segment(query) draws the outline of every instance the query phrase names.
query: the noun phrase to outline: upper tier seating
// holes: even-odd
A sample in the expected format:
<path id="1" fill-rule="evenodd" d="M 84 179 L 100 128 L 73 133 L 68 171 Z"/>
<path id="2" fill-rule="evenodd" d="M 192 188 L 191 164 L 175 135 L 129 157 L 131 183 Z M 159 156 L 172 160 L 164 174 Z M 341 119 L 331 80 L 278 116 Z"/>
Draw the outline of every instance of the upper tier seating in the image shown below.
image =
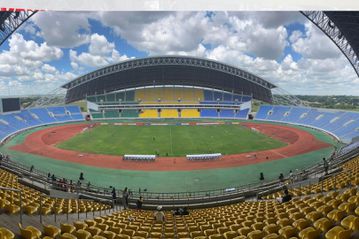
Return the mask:
<path id="1" fill-rule="evenodd" d="M 249 96 L 241 95 L 228 93 L 224 92 L 217 91 L 203 90 L 204 92 L 204 100 L 200 103 L 205 104 L 239 104 L 245 102 L 251 101 L 253 97 Z"/>
<path id="2" fill-rule="evenodd" d="M 347 143 L 351 142 L 352 139 L 359 136 L 359 112 L 350 112 L 335 110 L 321 109 L 304 107 L 284 106 L 273 106 L 265 105 L 261 106 L 257 113 L 256 118 L 258 120 L 264 120 L 297 124 L 317 128 L 331 133 L 336 136 L 344 142 Z"/>
<path id="3" fill-rule="evenodd" d="M 135 91 L 135 100 L 141 104 L 197 104 L 203 100 L 203 91 L 199 89 L 191 88 L 171 88 L 164 87 L 160 88 L 155 88 L 139 89 Z"/>
<path id="4" fill-rule="evenodd" d="M 81 121 L 85 119 L 81 112 L 79 106 L 55 106 L 57 107 L 37 108 L 32 108 L 19 111 L 15 112 L 0 114 L 0 143 L 9 136 L 21 130 L 27 129 L 33 127 L 57 123 L 61 123 L 75 121 Z"/>

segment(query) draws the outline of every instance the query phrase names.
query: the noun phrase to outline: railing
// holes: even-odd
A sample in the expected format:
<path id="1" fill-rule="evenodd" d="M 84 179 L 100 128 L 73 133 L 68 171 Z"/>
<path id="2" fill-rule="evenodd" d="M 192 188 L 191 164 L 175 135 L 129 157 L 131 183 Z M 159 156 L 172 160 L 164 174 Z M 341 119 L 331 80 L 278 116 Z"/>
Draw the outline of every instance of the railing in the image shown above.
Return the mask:
<path id="1" fill-rule="evenodd" d="M 254 183 L 232 187 L 211 190 L 187 192 L 149 192 L 142 190 L 130 191 L 130 195 L 133 200 L 138 198 L 141 196 L 146 200 L 155 200 L 159 201 L 164 200 L 180 200 L 189 202 L 192 200 L 204 199 L 202 200 L 219 200 L 226 197 L 233 196 L 249 195 L 252 196 L 269 188 L 279 188 L 280 182 L 279 180 L 275 180 L 264 182 L 262 184 Z M 71 183 L 71 180 L 67 179 L 64 181 L 54 180 L 46 173 L 40 170 L 34 169 L 30 172 L 29 167 L 9 159 L 8 161 L 2 161 L 2 165 L 9 170 L 13 171 L 14 173 L 28 177 L 33 183 L 38 182 L 44 190 L 54 189 L 76 193 L 80 196 L 98 198 L 102 199 L 105 202 L 112 202 L 112 188 L 99 187 L 91 184 L 87 181 L 83 180 Z M 318 164 L 297 173 L 296 176 L 302 180 L 309 178 L 320 178 L 324 170 L 322 164 Z M 331 168 L 335 168 L 359 154 L 359 150 L 355 150 L 345 155 L 341 155 L 338 157 L 331 160 Z M 122 190 L 115 190 L 117 196 L 120 200 L 122 197 Z"/>

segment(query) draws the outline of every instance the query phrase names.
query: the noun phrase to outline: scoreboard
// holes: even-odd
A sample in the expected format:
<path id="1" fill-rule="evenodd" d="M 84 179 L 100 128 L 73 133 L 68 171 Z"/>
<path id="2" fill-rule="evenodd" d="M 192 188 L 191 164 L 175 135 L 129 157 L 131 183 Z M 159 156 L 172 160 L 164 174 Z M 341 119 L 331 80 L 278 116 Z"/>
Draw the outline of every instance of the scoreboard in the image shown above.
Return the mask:
<path id="1" fill-rule="evenodd" d="M 0 113 L 2 113 L 14 111 L 19 111 L 21 109 L 20 104 L 20 98 L 0 98 Z"/>

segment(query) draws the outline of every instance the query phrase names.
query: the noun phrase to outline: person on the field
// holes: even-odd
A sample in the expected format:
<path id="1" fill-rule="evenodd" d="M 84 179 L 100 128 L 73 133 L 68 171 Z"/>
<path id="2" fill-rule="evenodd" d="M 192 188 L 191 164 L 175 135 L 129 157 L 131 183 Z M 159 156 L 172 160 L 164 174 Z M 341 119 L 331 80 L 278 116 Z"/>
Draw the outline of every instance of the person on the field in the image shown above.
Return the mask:
<path id="1" fill-rule="evenodd" d="M 84 180 L 84 176 L 83 172 L 81 172 L 79 178 L 79 180 Z"/>
<path id="2" fill-rule="evenodd" d="M 328 174 L 329 164 L 325 158 L 323 158 L 323 165 L 325 173 L 326 176 Z"/>
<path id="3" fill-rule="evenodd" d="M 154 214 L 154 218 L 156 222 L 164 222 L 166 221 L 165 216 L 165 215 L 162 211 L 162 206 L 158 206 L 156 212 Z"/>
<path id="4" fill-rule="evenodd" d="M 264 180 L 264 175 L 262 171 L 260 174 L 260 179 L 259 177 L 260 181 L 262 181 Z"/>
<path id="5" fill-rule="evenodd" d="M 128 204 L 129 194 L 128 189 L 126 186 L 124 190 L 123 189 L 122 198 L 122 202 L 124 209 L 128 209 Z"/>

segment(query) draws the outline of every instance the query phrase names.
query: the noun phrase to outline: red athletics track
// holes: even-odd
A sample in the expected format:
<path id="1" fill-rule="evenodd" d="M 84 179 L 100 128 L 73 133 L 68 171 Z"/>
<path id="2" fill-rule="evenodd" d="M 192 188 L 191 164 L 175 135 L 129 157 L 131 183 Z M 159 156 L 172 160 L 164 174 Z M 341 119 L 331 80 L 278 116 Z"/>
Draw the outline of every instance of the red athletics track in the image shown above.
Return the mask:
<path id="1" fill-rule="evenodd" d="M 33 133 L 27 137 L 23 143 L 12 147 L 12 149 L 28 153 L 44 156 L 55 159 L 87 165 L 96 167 L 116 169 L 133 170 L 164 171 L 175 171 L 194 170 L 236 167 L 245 165 L 286 158 L 324 148 L 331 146 L 318 140 L 308 132 L 287 126 L 267 124 L 249 123 L 241 123 L 245 126 L 255 128 L 261 132 L 271 137 L 289 143 L 285 147 L 269 150 L 230 155 L 224 155 L 221 159 L 212 161 L 201 161 L 197 162 L 189 161 L 184 157 L 157 157 L 155 162 L 143 162 L 123 161 L 120 156 L 83 153 L 69 150 L 59 149 L 54 145 L 68 139 L 81 132 L 89 124 L 82 124 L 59 126 L 44 129 Z"/>

